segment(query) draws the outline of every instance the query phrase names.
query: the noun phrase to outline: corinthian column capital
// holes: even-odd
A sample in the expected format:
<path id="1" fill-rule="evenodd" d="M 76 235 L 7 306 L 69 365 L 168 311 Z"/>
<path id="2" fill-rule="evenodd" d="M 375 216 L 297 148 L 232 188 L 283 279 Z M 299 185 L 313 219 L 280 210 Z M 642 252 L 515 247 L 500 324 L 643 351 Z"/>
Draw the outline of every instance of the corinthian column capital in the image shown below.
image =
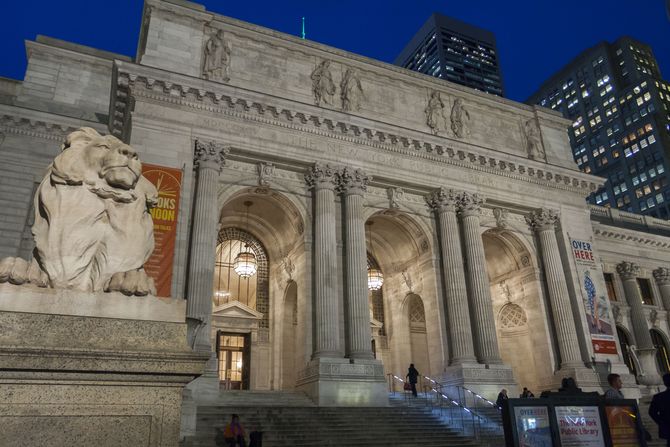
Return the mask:
<path id="1" fill-rule="evenodd" d="M 458 202 L 458 195 L 451 189 L 447 189 L 442 187 L 434 191 L 425 198 L 428 205 L 432 210 L 437 212 L 446 211 L 451 211 L 455 213 Z"/>
<path id="2" fill-rule="evenodd" d="M 530 213 L 525 216 L 526 221 L 530 227 L 537 231 L 553 230 L 559 219 L 559 213 L 555 210 L 547 208 L 540 208 L 530 212 Z"/>
<path id="3" fill-rule="evenodd" d="M 194 166 L 197 168 L 204 168 L 206 167 L 216 169 L 220 172 L 225 165 L 226 161 L 226 157 L 230 151 L 230 147 L 225 146 L 219 143 L 212 141 L 207 141 L 195 140 L 194 161 Z"/>
<path id="4" fill-rule="evenodd" d="M 479 215 L 484 200 L 476 193 L 461 192 L 457 197 L 458 198 L 457 203 L 458 210 L 462 216 Z"/>
<path id="5" fill-rule="evenodd" d="M 337 168 L 329 164 L 322 164 L 317 162 L 308 172 L 305 176 L 305 181 L 310 188 L 319 189 L 329 189 L 334 190 L 336 186 L 337 175 Z"/>
<path id="6" fill-rule="evenodd" d="M 652 272 L 652 273 L 656 281 L 659 285 L 670 284 L 670 268 L 661 267 L 656 269 Z"/>
<path id="7" fill-rule="evenodd" d="M 620 262 L 616 267 L 617 272 L 624 280 L 634 278 L 640 275 L 640 268 L 637 264 L 630 262 Z"/>
<path id="8" fill-rule="evenodd" d="M 362 195 L 366 192 L 368 183 L 372 180 L 372 177 L 367 175 L 362 169 L 355 169 L 348 167 L 343 167 L 337 174 L 337 178 L 339 190 L 346 195 L 349 195 L 353 194 Z"/>

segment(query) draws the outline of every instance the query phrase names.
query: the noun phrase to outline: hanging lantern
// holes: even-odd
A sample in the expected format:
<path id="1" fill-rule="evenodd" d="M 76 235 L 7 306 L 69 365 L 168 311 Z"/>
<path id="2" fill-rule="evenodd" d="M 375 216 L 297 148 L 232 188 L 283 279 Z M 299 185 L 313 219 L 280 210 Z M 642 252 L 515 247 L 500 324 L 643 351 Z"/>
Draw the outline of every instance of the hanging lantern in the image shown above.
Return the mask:
<path id="1" fill-rule="evenodd" d="M 248 244 L 245 244 L 244 249 L 234 258 L 233 267 L 234 271 L 241 277 L 246 279 L 256 274 L 257 270 L 257 262 L 256 257 L 253 252 L 249 249 Z M 245 201 L 244 206 L 246 207 L 245 222 L 245 227 L 248 227 L 248 215 L 249 207 L 254 203 L 250 201 Z"/>
<path id="2" fill-rule="evenodd" d="M 383 284 L 384 280 L 383 275 L 380 269 L 373 267 L 368 264 L 367 274 L 368 280 L 368 289 L 372 291 L 380 290 Z M 373 259 L 374 257 L 374 249 L 371 237 L 370 236 L 370 226 L 374 223 L 370 221 L 366 223 L 368 235 L 368 239 L 370 240 L 371 252 Z"/>
<path id="3" fill-rule="evenodd" d="M 245 251 L 241 252 L 235 257 L 233 265 L 234 270 L 240 277 L 244 278 L 248 278 L 254 275 L 257 271 L 257 261 L 255 255 L 251 252 L 245 244 Z"/>
<path id="4" fill-rule="evenodd" d="M 381 271 L 377 268 L 369 267 L 367 272 L 368 280 L 368 289 L 374 291 L 381 289 L 384 281 L 383 275 Z"/>

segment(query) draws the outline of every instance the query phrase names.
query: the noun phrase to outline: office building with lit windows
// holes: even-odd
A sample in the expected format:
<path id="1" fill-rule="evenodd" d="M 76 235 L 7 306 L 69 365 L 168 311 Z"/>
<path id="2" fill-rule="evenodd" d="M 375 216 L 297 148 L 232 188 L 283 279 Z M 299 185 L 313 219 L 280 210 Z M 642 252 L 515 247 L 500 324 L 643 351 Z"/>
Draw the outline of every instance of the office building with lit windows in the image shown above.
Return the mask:
<path id="1" fill-rule="evenodd" d="M 493 33 L 435 12 L 418 31 L 396 59 L 394 64 L 416 71 L 499 96 L 504 96 L 503 80 L 500 70 L 495 37 Z"/>
<path id="2" fill-rule="evenodd" d="M 536 104 L 562 112 L 572 123 L 569 135 L 574 157 L 581 170 L 608 179 L 604 186 L 589 196 L 588 200 L 595 204 L 668 219 L 669 214 L 670 189 L 667 172 L 669 167 L 670 147 L 670 83 L 662 79 L 658 65 L 650 47 L 629 37 L 623 37 L 612 43 L 603 42 L 583 52 L 545 83 L 526 102 Z"/>

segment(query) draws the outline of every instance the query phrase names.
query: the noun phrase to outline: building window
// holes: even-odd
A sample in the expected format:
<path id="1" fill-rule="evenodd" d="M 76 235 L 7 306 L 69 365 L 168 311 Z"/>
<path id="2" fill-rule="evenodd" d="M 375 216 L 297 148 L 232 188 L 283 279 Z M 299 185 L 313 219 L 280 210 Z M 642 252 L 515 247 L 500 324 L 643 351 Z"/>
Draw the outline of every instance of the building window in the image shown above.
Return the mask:
<path id="1" fill-rule="evenodd" d="M 614 275 L 610 273 L 604 273 L 604 277 L 606 285 L 607 290 L 607 294 L 610 301 L 617 301 L 617 298 L 614 283 Z"/>
<path id="2" fill-rule="evenodd" d="M 643 304 L 648 305 L 654 305 L 652 290 L 651 285 L 649 280 L 644 278 L 637 278 L 637 281 L 642 299 Z"/>
<path id="3" fill-rule="evenodd" d="M 657 351 L 656 354 L 657 365 L 660 372 L 663 374 L 670 372 L 670 361 L 668 352 L 668 348 L 663 336 L 658 330 L 652 329 L 651 328 L 650 333 L 653 344 Z"/>

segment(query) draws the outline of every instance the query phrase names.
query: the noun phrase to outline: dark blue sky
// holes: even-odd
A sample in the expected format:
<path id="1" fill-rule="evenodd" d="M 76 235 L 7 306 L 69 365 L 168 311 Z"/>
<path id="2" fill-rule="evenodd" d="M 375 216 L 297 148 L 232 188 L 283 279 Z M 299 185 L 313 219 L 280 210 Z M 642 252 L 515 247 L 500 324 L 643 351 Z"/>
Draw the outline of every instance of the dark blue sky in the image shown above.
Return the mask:
<path id="1" fill-rule="evenodd" d="M 523 101 L 547 78 L 583 50 L 603 40 L 612 41 L 622 35 L 627 34 L 651 45 L 666 79 L 670 78 L 670 24 L 662 0 L 562 0 L 558 2 L 546 0 L 457 0 L 450 1 L 424 0 L 342 0 L 338 1 L 300 0 L 277 1 L 201 0 L 208 10 L 287 33 L 300 34 L 300 16 L 307 17 L 307 38 L 322 43 L 390 63 L 431 13 L 437 11 L 494 32 L 497 37 L 507 95 L 511 99 Z M 0 33 L 1 49 L 0 76 L 22 79 L 26 63 L 24 40 L 42 34 L 130 56 L 135 54 L 142 7 L 142 0 L 97 1 L 93 0 L 7 0 L 2 8 L 4 18 Z"/>

